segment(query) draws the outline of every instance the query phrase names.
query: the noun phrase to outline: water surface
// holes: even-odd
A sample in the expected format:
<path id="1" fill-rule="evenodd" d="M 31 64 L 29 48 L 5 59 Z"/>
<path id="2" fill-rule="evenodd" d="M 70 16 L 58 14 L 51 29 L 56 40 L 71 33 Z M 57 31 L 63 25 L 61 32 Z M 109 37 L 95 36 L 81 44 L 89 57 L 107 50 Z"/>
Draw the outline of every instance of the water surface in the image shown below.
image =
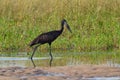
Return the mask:
<path id="1" fill-rule="evenodd" d="M 84 65 L 88 64 L 93 65 L 91 64 L 100 65 L 104 65 L 116 67 L 120 67 L 120 53 L 118 52 L 53 52 L 53 57 L 52 66 L 62 66 L 77 65 Z M 29 58 L 31 54 L 28 55 L 27 52 L 23 52 L 7 53 L 2 53 L 1 51 L 0 56 L 0 67 L 10 67 L 14 66 L 25 67 L 32 67 L 33 65 L 32 61 Z M 42 66 L 49 66 L 50 58 L 49 53 L 44 53 L 36 52 L 35 57 L 34 55 L 33 60 L 34 62 L 37 67 Z"/>

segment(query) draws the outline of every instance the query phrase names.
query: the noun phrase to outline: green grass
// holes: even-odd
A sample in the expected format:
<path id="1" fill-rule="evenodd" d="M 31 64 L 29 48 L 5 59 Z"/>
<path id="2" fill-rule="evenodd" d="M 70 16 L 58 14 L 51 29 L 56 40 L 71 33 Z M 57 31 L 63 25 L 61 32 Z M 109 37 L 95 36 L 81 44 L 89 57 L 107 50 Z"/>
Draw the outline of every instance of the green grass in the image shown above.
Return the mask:
<path id="1" fill-rule="evenodd" d="M 60 27 L 60 23 L 61 19 L 65 18 L 68 22 L 71 28 L 73 33 L 69 33 L 65 28 L 65 30 L 61 36 L 52 44 L 52 48 L 71 49 L 79 51 L 83 51 L 104 50 L 119 50 L 120 46 L 120 0 L 59 0 L 61 1 L 55 0 L 50 0 L 52 1 L 46 0 L 0 0 L 0 51 L 18 50 L 19 51 L 30 51 L 30 49 L 28 45 L 30 41 L 34 39 L 35 37 L 43 32 L 51 31 L 52 30 L 59 29 Z M 40 49 L 44 49 L 48 46 L 47 45 L 43 45 Z"/>
<path id="2" fill-rule="evenodd" d="M 103 65 L 110 65 L 111 64 L 112 65 L 119 64 L 120 62 L 119 56 L 120 57 L 119 51 L 94 51 L 96 52 L 92 51 L 94 52 L 81 52 L 79 53 L 77 52 L 78 53 L 74 52 L 76 53 L 71 52 L 70 54 L 70 52 L 65 54 L 63 57 L 63 60 L 67 62 L 75 65 L 82 64 L 90 64 L 101 65 L 105 64 Z"/>

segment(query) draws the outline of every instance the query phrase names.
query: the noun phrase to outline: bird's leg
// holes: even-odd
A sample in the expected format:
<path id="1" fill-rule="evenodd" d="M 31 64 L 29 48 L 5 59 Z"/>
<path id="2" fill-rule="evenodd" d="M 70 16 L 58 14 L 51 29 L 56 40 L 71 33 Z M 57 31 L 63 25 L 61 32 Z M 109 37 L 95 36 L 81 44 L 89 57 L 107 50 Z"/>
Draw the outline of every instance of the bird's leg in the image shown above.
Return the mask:
<path id="1" fill-rule="evenodd" d="M 49 45 L 50 49 L 49 47 L 50 51 L 49 53 L 51 58 L 50 61 L 50 66 L 51 66 L 53 58 L 51 51 L 51 42 Z"/>
<path id="2" fill-rule="evenodd" d="M 33 54 L 32 52 L 31 59 L 32 59 L 36 50 L 38 47 L 39 46 L 40 46 L 40 44 L 34 47 Z"/>
<path id="3" fill-rule="evenodd" d="M 31 60 L 34 67 L 35 69 L 36 66 L 32 58 Z"/>
<path id="4" fill-rule="evenodd" d="M 50 56 L 52 60 L 53 57 L 51 51 L 51 44 L 49 45 L 50 49 L 49 47 L 50 51 Z"/>

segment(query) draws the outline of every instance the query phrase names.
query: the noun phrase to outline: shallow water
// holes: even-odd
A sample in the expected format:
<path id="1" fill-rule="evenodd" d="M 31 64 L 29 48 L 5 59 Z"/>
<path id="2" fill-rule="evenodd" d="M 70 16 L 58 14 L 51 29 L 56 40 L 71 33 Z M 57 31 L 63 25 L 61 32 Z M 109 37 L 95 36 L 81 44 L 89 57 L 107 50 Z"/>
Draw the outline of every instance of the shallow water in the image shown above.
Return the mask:
<path id="1" fill-rule="evenodd" d="M 56 52 L 52 53 L 53 55 L 52 67 L 53 66 L 62 66 L 77 65 L 92 64 L 99 65 L 104 65 L 116 67 L 120 67 L 120 53 L 116 52 Z M 33 65 L 32 61 L 29 58 L 31 54 L 27 55 L 27 53 L 25 52 L 20 52 L 16 53 L 0 53 L 0 67 L 10 67 L 14 66 L 23 67 L 32 67 Z M 33 60 L 34 64 L 38 67 L 41 66 L 51 66 L 49 65 L 50 63 L 50 58 L 49 53 L 40 53 L 38 52 L 34 55 Z"/>
<path id="2" fill-rule="evenodd" d="M 76 52 L 78 53 L 74 52 L 75 53 L 71 52 L 55 52 L 57 53 L 53 53 L 52 52 L 53 56 L 52 66 L 62 66 L 79 65 L 87 65 L 85 64 L 90 65 L 94 64 L 97 65 L 103 65 L 116 67 L 120 67 L 120 53 L 116 52 L 88 52 L 90 53 L 86 52 Z M 35 64 L 37 67 L 42 66 L 42 67 L 47 66 L 45 67 L 50 66 L 50 58 L 49 53 L 47 53 L 39 54 L 38 52 L 34 55 L 33 60 L 33 62 L 29 58 L 31 54 L 29 54 L 28 56 L 26 52 L 20 52 L 18 53 L 0 53 L 0 67 L 11 67 L 15 66 L 20 67 L 33 67 L 34 65 Z M 82 78 L 79 80 L 120 80 L 120 77 L 94 77 L 92 78 Z M 50 73 L 42 74 L 42 75 L 37 73 L 37 74 L 34 75 L 37 76 L 63 76 L 63 77 L 67 75 L 64 74 L 54 73 Z M 22 78 L 26 77 L 27 76 L 23 76 Z M 34 64 L 32 63 L 34 62 Z M 69 80 L 69 77 L 68 78 Z"/>
<path id="3" fill-rule="evenodd" d="M 29 59 L 28 57 L 0 57 L 0 67 L 13 67 L 13 66 L 17 66 L 17 67 L 32 67 L 33 66 L 33 64 L 32 62 L 31 59 Z M 49 57 L 41 57 L 41 58 L 35 57 L 35 58 L 33 58 L 34 63 L 38 67 L 38 66 L 49 66 L 48 62 L 49 62 Z M 55 60 L 60 59 L 61 57 L 54 57 Z M 41 62 L 43 62 L 41 63 Z M 43 64 L 44 63 L 44 64 Z M 41 65 L 40 64 L 41 64 Z"/>
<path id="4" fill-rule="evenodd" d="M 120 77 L 95 77 L 93 78 L 85 78 L 85 80 L 120 80 Z"/>

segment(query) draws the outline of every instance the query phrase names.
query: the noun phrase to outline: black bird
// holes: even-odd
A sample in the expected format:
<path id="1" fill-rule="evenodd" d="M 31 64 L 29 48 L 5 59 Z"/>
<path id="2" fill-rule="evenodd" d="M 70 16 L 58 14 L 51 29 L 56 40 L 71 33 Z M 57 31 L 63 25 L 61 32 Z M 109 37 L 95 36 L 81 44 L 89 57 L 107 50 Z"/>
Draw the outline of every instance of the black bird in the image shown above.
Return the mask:
<path id="1" fill-rule="evenodd" d="M 35 52 L 38 46 L 40 46 L 42 44 L 48 43 L 50 48 L 48 49 L 50 49 L 50 53 L 51 59 L 52 61 L 53 56 L 52 58 L 51 49 L 51 44 L 63 31 L 65 25 L 69 31 L 72 32 L 66 20 L 64 18 L 61 22 L 61 29 L 60 30 L 56 30 L 45 33 L 40 34 L 40 35 L 33 40 L 30 44 L 30 48 L 31 47 L 35 45 L 31 58 L 32 59 Z"/>

